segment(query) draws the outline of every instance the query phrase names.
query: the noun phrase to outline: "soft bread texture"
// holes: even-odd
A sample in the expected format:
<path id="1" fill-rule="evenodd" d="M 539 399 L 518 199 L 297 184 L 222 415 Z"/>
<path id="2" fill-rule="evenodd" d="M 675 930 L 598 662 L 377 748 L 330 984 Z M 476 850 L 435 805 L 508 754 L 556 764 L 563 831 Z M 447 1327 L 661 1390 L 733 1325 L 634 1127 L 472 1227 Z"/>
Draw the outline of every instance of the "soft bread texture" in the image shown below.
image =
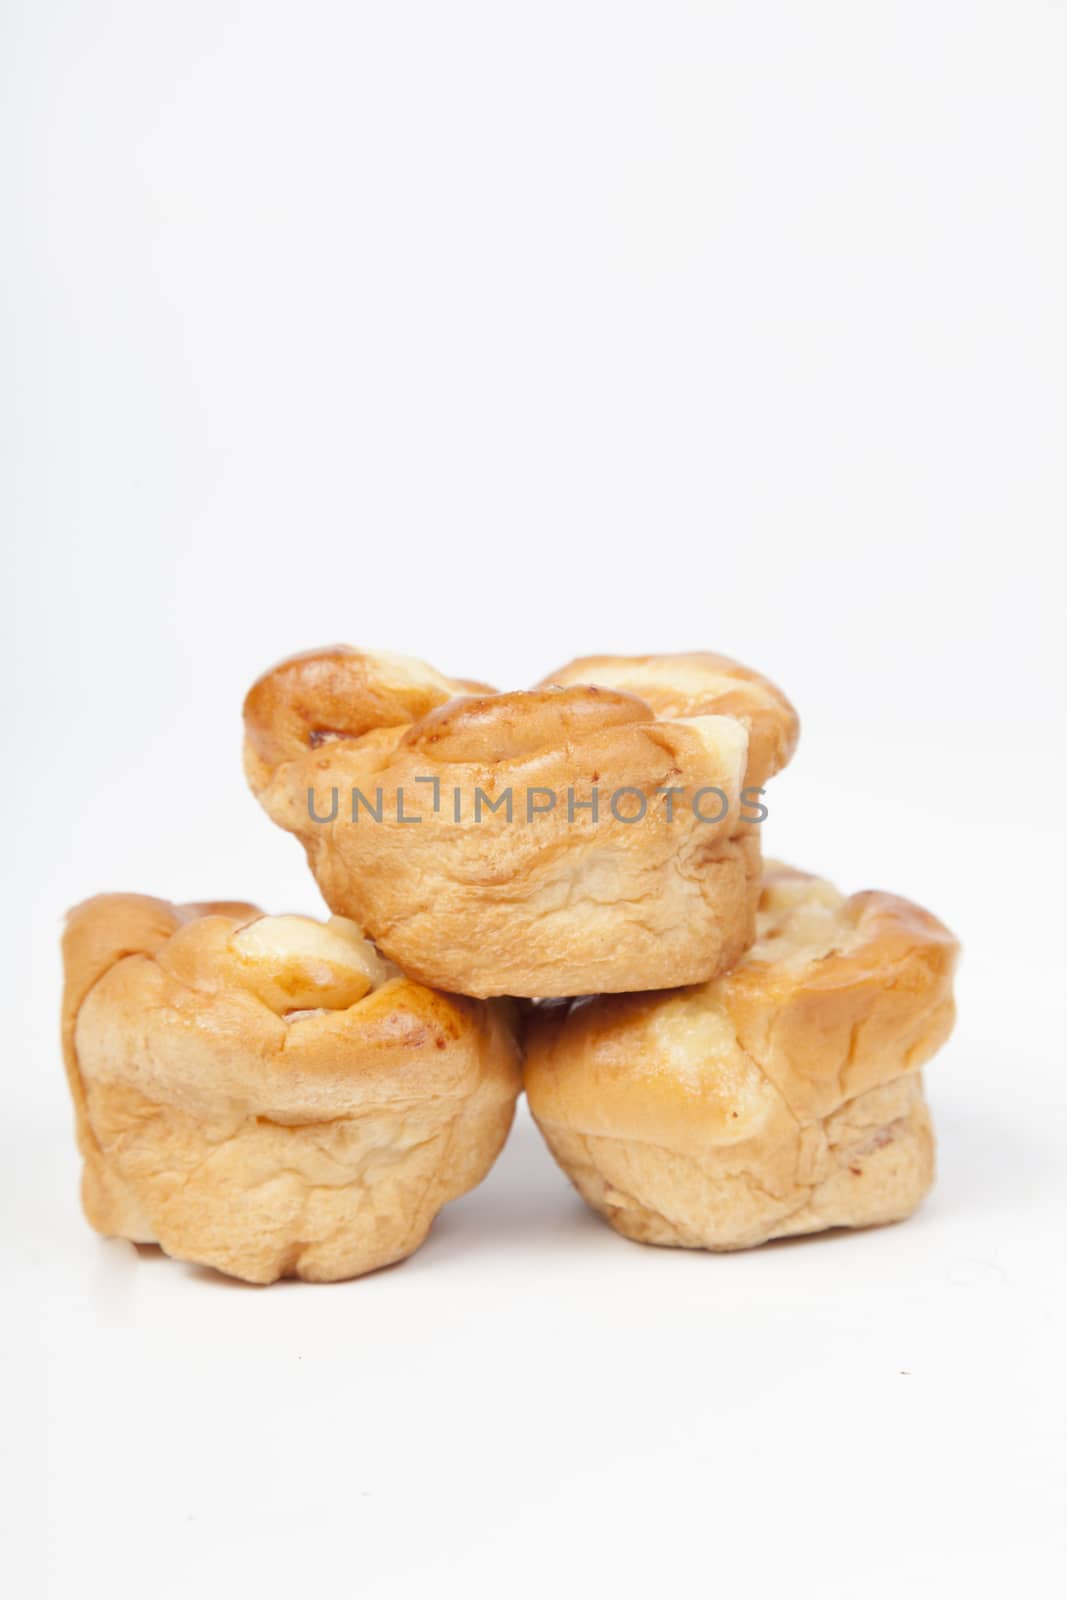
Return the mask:
<path id="1" fill-rule="evenodd" d="M 639 696 L 661 718 L 667 719 L 726 714 L 742 721 L 749 732 L 749 747 L 745 785 L 761 787 L 792 758 L 799 736 L 799 719 L 791 703 L 769 679 L 727 657 L 705 651 L 647 656 L 591 656 L 578 658 L 543 680 L 540 686 L 592 684 Z"/>
<path id="2" fill-rule="evenodd" d="M 710 983 L 678 992 L 593 998 L 539 1008 L 527 1025 L 526 1092 L 531 1109 L 554 1155 L 584 1198 L 620 1232 L 640 1242 L 721 1250 L 745 1248 L 775 1237 L 898 1220 L 915 1209 L 934 1179 L 934 1143 L 919 1070 L 948 1037 L 954 1018 L 952 980 L 958 947 L 952 935 L 927 911 L 888 894 L 870 891 L 844 899 L 828 882 L 769 864 L 759 907 L 757 942 L 732 972 Z"/>
<path id="3" fill-rule="evenodd" d="M 135 894 L 92 898 L 70 912 L 64 940 L 63 1046 L 83 1163 L 82 1200 L 88 1221 L 101 1233 L 159 1245 L 169 1254 L 259 1284 L 290 1276 L 324 1282 L 351 1277 L 404 1258 L 419 1247 L 440 1207 L 484 1178 L 506 1139 L 522 1079 L 512 1009 L 506 1002 L 476 1002 L 436 993 L 399 973 L 343 918 L 266 917 L 250 904 L 226 902 L 179 906 Z"/>
<path id="4" fill-rule="evenodd" d="M 750 744 L 747 725 L 732 715 L 659 716 L 635 694 L 582 685 L 506 694 L 472 693 L 428 667 L 362 652 L 333 650 L 286 661 L 259 680 L 245 701 L 246 770 L 252 788 L 273 820 L 299 838 L 330 909 L 359 922 L 387 955 L 424 983 L 468 995 L 557 996 L 672 986 L 705 980 L 733 965 L 752 941 L 760 868 L 759 835 L 741 805 Z M 692 797 L 715 789 L 726 798 L 701 801 L 697 816 Z"/>

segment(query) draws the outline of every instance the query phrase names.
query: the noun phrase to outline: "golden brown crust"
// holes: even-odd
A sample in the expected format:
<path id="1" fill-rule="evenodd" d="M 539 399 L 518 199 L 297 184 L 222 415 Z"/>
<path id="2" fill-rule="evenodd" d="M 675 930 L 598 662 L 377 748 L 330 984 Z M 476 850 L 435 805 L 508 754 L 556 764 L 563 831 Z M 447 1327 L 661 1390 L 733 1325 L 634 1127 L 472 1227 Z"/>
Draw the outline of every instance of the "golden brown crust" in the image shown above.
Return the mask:
<path id="1" fill-rule="evenodd" d="M 353 928 L 301 918 L 267 918 L 243 902 L 181 907 L 134 895 L 103 895 L 74 909 L 65 936 L 64 1052 L 84 1166 L 83 1201 L 89 1221 L 101 1232 L 159 1244 L 169 1253 L 259 1283 L 287 1275 L 323 1280 L 350 1277 L 400 1259 L 419 1246 L 440 1206 L 484 1178 L 506 1137 L 520 1083 L 513 1019 L 505 1002 L 481 1003 L 436 993 L 383 966 Z"/>
<path id="2" fill-rule="evenodd" d="M 745 819 L 741 798 L 747 752 L 747 730 L 733 717 L 658 718 L 633 694 L 587 686 L 442 700 L 405 724 L 366 726 L 366 715 L 307 695 L 297 716 L 288 712 L 273 726 L 270 675 L 258 687 L 246 749 L 248 780 L 273 821 L 299 837 L 330 908 L 359 922 L 389 956 L 426 984 L 472 995 L 542 996 L 682 984 L 707 978 L 732 964 L 752 939 L 759 870 L 759 834 Z M 715 789 L 727 799 L 723 816 L 718 798 L 695 813 L 692 798 Z M 669 804 L 665 790 L 686 797 Z"/>
<path id="3" fill-rule="evenodd" d="M 468 691 L 493 693 L 486 685 L 448 678 L 419 661 L 390 653 L 359 651 L 345 644 L 308 651 L 283 660 L 261 676 L 247 693 L 244 706 L 247 761 L 266 775 L 280 764 L 336 737 L 358 737 L 374 729 L 406 726 L 457 695 Z"/>
<path id="4" fill-rule="evenodd" d="M 635 696 L 581 686 L 577 688 L 458 697 L 430 712 L 405 731 L 402 742 L 408 749 L 426 752 L 440 762 L 486 765 L 558 750 L 609 729 L 648 722 L 648 707 Z"/>
<path id="5" fill-rule="evenodd" d="M 644 700 L 659 718 L 671 719 L 713 714 L 737 717 L 749 731 L 749 758 L 745 784 L 760 787 L 792 758 L 799 736 L 799 720 L 793 705 L 769 679 L 727 657 L 706 651 L 671 654 L 635 656 L 589 656 L 576 659 L 542 681 L 541 686 L 594 684 L 633 694 Z"/>
<path id="6" fill-rule="evenodd" d="M 933 1146 L 918 1070 L 948 1037 L 954 1014 L 951 986 L 958 945 L 932 915 L 895 896 L 870 892 L 844 899 L 823 881 L 771 866 L 761 899 L 756 944 L 731 972 L 708 984 L 675 993 L 599 997 L 541 1009 L 528 1025 L 527 1097 L 548 1142 L 585 1197 L 624 1233 L 654 1242 L 735 1249 L 786 1233 L 890 1220 L 912 1210 L 932 1180 Z"/>

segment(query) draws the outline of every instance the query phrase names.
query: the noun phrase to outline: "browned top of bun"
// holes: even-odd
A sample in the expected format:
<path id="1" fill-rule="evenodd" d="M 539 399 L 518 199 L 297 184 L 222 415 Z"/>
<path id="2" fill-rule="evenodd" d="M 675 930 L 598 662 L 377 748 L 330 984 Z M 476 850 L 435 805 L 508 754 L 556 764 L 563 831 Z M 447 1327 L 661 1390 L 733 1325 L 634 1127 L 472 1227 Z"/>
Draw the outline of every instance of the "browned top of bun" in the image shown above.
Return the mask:
<path id="1" fill-rule="evenodd" d="M 411 723 L 458 695 L 473 692 L 493 694 L 485 684 L 448 678 L 421 661 L 391 653 L 362 651 L 344 644 L 310 651 L 287 658 L 263 674 L 250 689 L 244 703 L 247 760 L 261 771 L 263 783 L 276 766 L 334 738 L 358 737 L 376 728 L 398 727 Z"/>
<path id="2" fill-rule="evenodd" d="M 789 762 L 799 738 L 799 719 L 790 701 L 767 677 L 724 656 L 703 651 L 673 654 L 633 656 L 591 656 L 578 658 L 542 680 L 542 687 L 588 683 L 632 694 L 644 701 L 659 718 L 670 719 L 712 714 L 737 717 L 749 730 L 748 784 L 761 785 Z"/>
<path id="3" fill-rule="evenodd" d="M 112 894 L 88 900 L 71 911 L 64 938 L 66 981 L 63 1008 L 64 1051 L 82 1138 L 87 1136 L 82 1070 L 88 1057 L 93 1074 L 133 1081 L 148 1099 L 202 1114 L 224 1106 L 294 1124 L 350 1114 L 370 1105 L 401 1104 L 466 1094 L 481 1072 L 486 1045 L 504 1035 L 505 1008 L 445 995 L 407 978 L 379 955 L 354 925 L 341 918 L 267 917 L 251 904 L 227 902 L 180 906 L 140 895 Z"/>

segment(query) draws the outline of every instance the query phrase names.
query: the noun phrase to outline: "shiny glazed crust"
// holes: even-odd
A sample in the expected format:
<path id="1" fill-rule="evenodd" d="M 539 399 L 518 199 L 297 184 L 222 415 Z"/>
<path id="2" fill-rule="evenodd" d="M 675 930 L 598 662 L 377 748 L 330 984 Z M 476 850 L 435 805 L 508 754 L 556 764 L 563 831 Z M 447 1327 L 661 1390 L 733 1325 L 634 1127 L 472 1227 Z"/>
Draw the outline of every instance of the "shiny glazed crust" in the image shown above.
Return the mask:
<path id="1" fill-rule="evenodd" d="M 842 898 L 829 884 L 789 869 L 769 866 L 761 899 L 755 944 L 733 971 L 713 982 L 676 993 L 600 997 L 540 1008 L 528 1023 L 526 1085 L 529 1104 L 551 1149 L 584 1198 L 626 1236 L 646 1242 L 721 1250 L 747 1247 L 778 1236 L 896 1220 L 912 1212 L 933 1180 L 933 1138 L 919 1070 L 947 1038 L 953 1021 L 952 977 L 958 949 L 953 936 L 930 914 L 902 899 L 875 891 Z"/>
<path id="2" fill-rule="evenodd" d="M 178 906 L 136 894 L 92 898 L 70 912 L 64 940 L 63 1046 L 84 1169 L 82 1195 L 86 1217 L 100 1233 L 160 1244 L 168 1254 L 259 1284 L 288 1276 L 324 1281 L 351 1277 L 401 1259 L 419 1246 L 440 1206 L 481 1182 L 504 1144 L 521 1084 L 511 1007 L 440 995 L 394 971 L 350 925 L 302 918 L 264 918 L 255 906 L 231 902 Z"/>
<path id="3" fill-rule="evenodd" d="M 359 922 L 390 957 L 426 984 L 470 995 L 552 996 L 670 986 L 704 980 L 735 963 L 753 937 L 760 862 L 759 831 L 745 819 L 740 802 L 748 755 L 748 729 L 733 716 L 659 717 L 635 695 L 587 685 L 504 694 L 472 694 L 420 664 L 406 663 L 394 684 L 392 658 L 332 650 L 286 661 L 258 681 L 246 700 L 246 769 L 251 786 L 273 820 L 299 837 L 330 908 Z M 694 794 L 715 788 L 728 797 L 725 817 L 703 821 L 686 801 L 677 801 L 670 818 L 662 789 Z M 550 811 L 527 812 L 532 797 L 556 796 Z M 625 789 L 632 792 L 613 815 L 609 799 Z M 480 820 L 472 818 L 476 792 L 481 793 Z"/>
<path id="4" fill-rule="evenodd" d="M 540 686 L 592 684 L 633 694 L 641 698 L 661 719 L 725 714 L 740 719 L 749 731 L 749 755 L 745 784 L 760 787 L 791 760 L 799 738 L 799 719 L 791 703 L 769 679 L 727 657 L 707 652 L 636 656 L 591 656 L 578 658 L 543 680 Z"/>

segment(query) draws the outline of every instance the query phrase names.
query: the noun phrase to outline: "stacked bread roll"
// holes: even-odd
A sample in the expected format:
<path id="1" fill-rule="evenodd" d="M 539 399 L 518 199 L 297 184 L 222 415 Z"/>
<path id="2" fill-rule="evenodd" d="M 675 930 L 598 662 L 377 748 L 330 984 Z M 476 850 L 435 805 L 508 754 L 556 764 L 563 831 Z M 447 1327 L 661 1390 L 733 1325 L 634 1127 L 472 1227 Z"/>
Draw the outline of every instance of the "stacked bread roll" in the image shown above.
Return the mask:
<path id="1" fill-rule="evenodd" d="M 505 1141 L 521 1086 L 551 1151 L 587 1202 L 633 1240 L 725 1250 L 828 1227 L 889 1222 L 910 1213 L 933 1181 L 933 1141 L 919 1070 L 951 1031 L 955 939 L 926 911 L 881 892 L 844 897 L 825 882 L 760 858 L 765 784 L 793 755 L 799 722 L 786 697 L 761 675 L 715 654 L 578 659 L 530 690 L 502 694 L 403 657 L 339 647 L 290 658 L 258 679 L 245 699 L 246 776 L 269 817 L 299 839 L 332 917 L 265 916 L 249 903 L 175 905 L 133 894 L 99 896 L 70 913 L 65 941 L 64 1049 L 84 1167 L 83 1204 L 92 1226 L 251 1281 L 347 1278 L 404 1258 L 421 1244 L 438 1209 L 485 1177 Z"/>

